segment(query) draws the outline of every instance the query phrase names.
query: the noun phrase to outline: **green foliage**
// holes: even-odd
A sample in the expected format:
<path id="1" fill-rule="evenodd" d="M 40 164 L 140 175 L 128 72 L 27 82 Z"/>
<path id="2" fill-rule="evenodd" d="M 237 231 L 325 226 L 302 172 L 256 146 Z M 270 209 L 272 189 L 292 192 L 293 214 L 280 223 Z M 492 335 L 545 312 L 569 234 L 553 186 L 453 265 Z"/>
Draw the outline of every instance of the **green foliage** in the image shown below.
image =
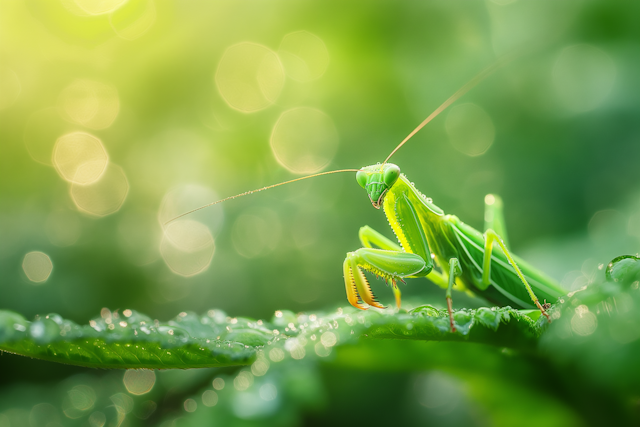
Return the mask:
<path id="1" fill-rule="evenodd" d="M 0 348 L 34 358 L 1 354 L 0 427 L 104 426 L 397 425 L 531 426 L 640 425 L 637 356 L 640 352 L 636 260 L 628 256 L 611 266 L 607 283 L 597 265 L 640 248 L 639 124 L 640 98 L 636 96 L 640 63 L 637 17 L 640 3 L 619 1 L 341 2 L 242 1 L 238 2 L 29 0 L 0 3 L 0 290 Z M 377 163 L 438 105 L 481 69 L 506 53 L 520 55 L 429 124 L 392 158 L 437 206 L 482 230 L 484 195 L 496 192 L 503 197 L 508 234 L 515 253 L 573 291 L 589 284 L 554 308 L 554 323 L 532 322 L 518 312 L 480 308 L 487 302 L 456 292 L 453 303 L 461 333 L 453 336 L 441 311 L 425 306 L 409 313 L 333 311 L 345 303 L 340 265 L 346 252 L 358 248 L 357 229 L 366 224 L 392 237 L 383 214 L 373 208 L 351 174 L 336 174 L 252 195 L 184 217 L 200 233 L 185 239 L 166 234 L 158 220 L 215 200 L 300 176 L 282 153 L 329 170 Z M 284 67 L 276 76 L 233 73 L 225 90 L 255 87 L 259 99 L 281 86 L 261 112 L 237 111 L 216 77 L 228 49 L 246 42 L 269 49 Z M 79 131 L 99 139 L 108 157 L 107 171 L 122 171 L 119 181 L 109 174 L 94 184 L 71 183 L 52 157 L 58 138 Z M 273 135 L 284 114 L 302 109 L 321 112 L 334 131 L 310 134 L 276 152 Z M 89 369 L 85 366 L 216 367 L 184 370 L 128 371 L 156 375 L 154 388 L 140 396 L 127 390 L 120 370 Z M 423 280 L 408 280 L 402 298 L 417 305 L 444 303 L 444 291 Z M 326 47 L 326 53 L 291 42 L 301 30 Z M 108 312 L 86 325 L 104 307 L 134 307 L 141 313 Z M 380 281 L 370 283 L 385 305 L 393 298 Z M 24 263 L 33 252 L 47 257 L 48 265 Z M 299 312 L 315 313 L 322 330 L 311 325 Z M 78 170 L 100 171 L 91 155 Z M 283 306 L 293 310 L 271 320 L 274 310 Z M 163 322 L 186 308 L 196 313 Z M 225 388 L 214 388 L 212 380 L 225 380 Z M 312 129 L 301 125 L 291 136 Z M 300 79 L 305 69 L 317 74 Z"/>
<path id="2" fill-rule="evenodd" d="M 210 310 L 202 316 L 184 312 L 168 322 L 160 322 L 131 310 L 125 310 L 121 313 L 103 310 L 103 315 L 90 321 L 89 325 L 80 326 L 55 314 L 39 317 L 30 323 L 14 312 L 0 311 L 0 349 L 10 352 L 40 359 L 89 367 L 108 368 L 145 368 L 152 369 L 214 367 L 251 364 L 259 351 L 278 349 L 296 359 L 303 359 L 307 353 L 328 356 L 335 345 L 352 344 L 360 338 L 454 341 L 466 341 L 529 349 L 534 348 L 539 329 L 529 317 L 511 308 L 485 308 L 456 311 L 455 316 L 458 332 L 450 333 L 447 313 L 430 306 L 421 306 L 408 313 L 394 313 L 390 310 L 370 310 L 364 313 L 349 307 L 330 314 L 297 314 L 287 311 L 278 311 L 270 323 L 243 318 L 230 318 L 220 310 Z"/>
<path id="3" fill-rule="evenodd" d="M 606 273 L 608 281 L 592 285 L 569 295 L 553 313 L 554 322 L 550 326 L 549 331 L 542 336 L 539 350 L 548 355 L 560 368 L 569 367 L 576 370 L 578 375 L 590 377 L 603 388 L 625 394 L 640 395 L 640 371 L 636 368 L 638 355 L 640 354 L 640 258 L 633 256 L 623 256 L 615 258 L 608 266 Z"/>
<path id="4" fill-rule="evenodd" d="M 624 255 L 607 265 L 606 280 L 567 295 L 550 309 L 551 324 L 537 314 L 505 308 L 482 308 L 454 312 L 458 332 L 450 333 L 446 311 L 425 304 L 406 312 L 371 309 L 365 312 L 350 307 L 327 313 L 298 313 L 278 310 L 270 321 L 228 317 L 222 310 L 211 310 L 201 316 L 184 312 L 168 322 L 160 322 L 130 310 L 101 312 L 101 316 L 83 327 L 52 313 L 29 322 L 14 312 L 0 311 L 0 347 L 6 351 L 57 362 L 104 368 L 171 368 L 216 367 L 205 375 L 172 377 L 174 371 L 158 372 L 156 387 L 143 399 L 113 375 L 72 378 L 58 386 L 57 393 L 66 396 L 59 405 L 63 413 L 79 423 L 94 417 L 106 420 L 164 420 L 179 426 L 198 426 L 213 420 L 230 425 L 257 425 L 268 423 L 286 426 L 299 424 L 304 417 L 329 405 L 337 407 L 350 396 L 337 397 L 354 374 L 350 373 L 339 388 L 326 378 L 355 370 L 383 373 L 436 372 L 414 380 L 419 403 L 438 406 L 435 396 L 451 394 L 483 406 L 484 418 L 497 425 L 538 425 L 538 419 L 522 420 L 522 413 L 534 409 L 554 416 L 545 425 L 574 426 L 612 422 L 627 424 L 638 420 L 630 404 L 640 391 L 640 379 L 634 367 L 640 347 L 640 258 Z M 174 411 L 159 413 L 154 399 L 167 393 L 179 393 Z M 459 421 L 475 425 L 480 418 L 462 413 Z M 513 394 L 527 397 L 504 406 Z M 56 411 L 42 403 L 37 411 Z M 424 393 L 420 388 L 440 390 L 437 394 Z M 599 410 L 603 405 L 613 411 L 605 415 Z M 461 394 L 460 381 L 464 381 L 466 391 Z M 8 415 L 20 418 L 19 410 Z M 561 390 L 571 390 L 569 399 Z M 400 418 L 411 420 L 410 412 Z"/>

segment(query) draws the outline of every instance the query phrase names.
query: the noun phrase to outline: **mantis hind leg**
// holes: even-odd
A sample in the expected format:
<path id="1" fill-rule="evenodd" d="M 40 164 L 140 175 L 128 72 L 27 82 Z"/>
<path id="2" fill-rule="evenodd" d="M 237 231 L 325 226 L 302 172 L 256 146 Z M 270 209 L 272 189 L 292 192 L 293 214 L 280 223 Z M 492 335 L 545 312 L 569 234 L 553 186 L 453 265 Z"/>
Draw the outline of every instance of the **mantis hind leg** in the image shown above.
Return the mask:
<path id="1" fill-rule="evenodd" d="M 497 242 L 504 253 L 509 263 L 513 268 L 525 287 L 534 304 L 538 307 L 543 315 L 550 321 L 549 316 L 544 308 L 540 303 L 524 275 L 514 260 L 502 239 L 500 237 L 492 228 L 485 231 L 485 242 L 483 264 L 482 284 L 485 288 L 489 286 L 490 282 L 491 256 L 494 242 Z"/>
<path id="2" fill-rule="evenodd" d="M 494 194 L 487 194 L 485 197 L 484 228 L 485 232 L 490 229 L 495 231 L 502 239 L 502 241 L 506 247 L 509 247 L 503 210 L 503 203 L 501 198 Z"/>

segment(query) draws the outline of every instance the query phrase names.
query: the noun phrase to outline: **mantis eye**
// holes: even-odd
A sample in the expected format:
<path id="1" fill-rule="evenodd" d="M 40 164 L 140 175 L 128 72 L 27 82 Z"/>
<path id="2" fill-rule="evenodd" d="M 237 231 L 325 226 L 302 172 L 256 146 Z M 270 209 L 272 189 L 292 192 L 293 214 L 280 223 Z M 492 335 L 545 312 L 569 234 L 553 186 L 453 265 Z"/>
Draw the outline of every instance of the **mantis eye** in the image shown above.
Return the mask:
<path id="1" fill-rule="evenodd" d="M 360 186 L 364 188 L 365 188 L 367 182 L 368 174 L 363 171 L 358 171 L 356 174 L 356 179 Z"/>
<path id="2" fill-rule="evenodd" d="M 390 164 L 386 169 L 384 172 L 384 176 L 383 177 L 385 184 L 389 187 L 390 187 L 395 183 L 398 178 L 400 174 L 400 169 L 397 165 Z"/>

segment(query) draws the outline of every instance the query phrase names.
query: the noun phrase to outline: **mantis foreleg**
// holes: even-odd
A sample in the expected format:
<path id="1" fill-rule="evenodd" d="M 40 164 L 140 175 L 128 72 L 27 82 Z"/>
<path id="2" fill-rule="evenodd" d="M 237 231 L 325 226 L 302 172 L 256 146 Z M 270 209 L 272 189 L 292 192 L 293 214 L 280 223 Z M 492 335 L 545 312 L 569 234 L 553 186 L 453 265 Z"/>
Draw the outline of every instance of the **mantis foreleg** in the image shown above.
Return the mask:
<path id="1" fill-rule="evenodd" d="M 350 303 L 355 307 L 362 309 L 368 308 L 360 303 L 360 299 L 370 306 L 385 308 L 376 299 L 365 276 L 361 269 L 370 271 L 391 281 L 396 299 L 396 304 L 400 307 L 400 294 L 395 282 L 405 277 L 413 276 L 421 272 L 425 275 L 429 272 L 433 264 L 427 265 L 424 259 L 415 254 L 399 251 L 368 248 L 361 248 L 356 251 L 348 253 L 343 265 L 347 297 Z"/>
<path id="2" fill-rule="evenodd" d="M 368 226 L 362 226 L 359 231 L 359 237 L 363 245 L 367 248 L 372 248 L 376 246 L 381 249 L 391 250 L 401 252 L 402 248 L 397 244 L 375 230 Z M 433 269 L 426 277 L 440 287 L 446 289 L 449 285 L 447 275 Z M 401 293 L 397 286 L 392 286 L 396 300 L 397 307 L 400 307 Z"/>
<path id="3" fill-rule="evenodd" d="M 359 238 L 363 245 L 367 248 L 373 248 L 374 245 L 381 249 L 391 250 L 398 251 L 402 251 L 402 248 L 398 244 L 394 242 L 375 230 L 368 226 L 362 226 L 359 231 Z"/>

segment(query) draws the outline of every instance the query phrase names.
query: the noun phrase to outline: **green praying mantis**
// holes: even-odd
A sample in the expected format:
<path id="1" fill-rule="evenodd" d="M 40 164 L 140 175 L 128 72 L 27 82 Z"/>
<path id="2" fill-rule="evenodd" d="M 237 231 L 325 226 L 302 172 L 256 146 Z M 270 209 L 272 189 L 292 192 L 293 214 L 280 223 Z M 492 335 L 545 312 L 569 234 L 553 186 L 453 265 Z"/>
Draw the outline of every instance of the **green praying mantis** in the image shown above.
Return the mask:
<path id="1" fill-rule="evenodd" d="M 232 199 L 301 180 L 323 175 L 344 172 L 356 172 L 356 180 L 366 192 L 375 209 L 382 208 L 398 241 L 394 242 L 368 226 L 361 227 L 359 234 L 363 247 L 347 254 L 343 267 L 347 299 L 352 306 L 365 310 L 371 307 L 383 308 L 372 291 L 363 270 L 367 270 L 391 284 L 398 310 L 401 306 L 401 293 L 396 283 L 408 278 L 425 277 L 446 290 L 446 299 L 451 331 L 456 332 L 452 306 L 452 288 L 470 291 L 497 305 L 507 305 L 521 309 L 537 308 L 549 320 L 546 310 L 549 304 L 557 301 L 566 291 L 555 281 L 511 253 L 507 244 L 502 201 L 498 196 L 490 194 L 485 197 L 485 230 L 484 234 L 459 220 L 456 216 L 446 214 L 410 182 L 397 165 L 388 162 L 392 155 L 423 127 L 450 105 L 500 66 L 499 62 L 481 72 L 444 102 L 401 142 L 382 163 L 355 169 L 346 169 L 317 173 L 228 197 L 179 215 L 167 223 L 201 209 Z"/>

